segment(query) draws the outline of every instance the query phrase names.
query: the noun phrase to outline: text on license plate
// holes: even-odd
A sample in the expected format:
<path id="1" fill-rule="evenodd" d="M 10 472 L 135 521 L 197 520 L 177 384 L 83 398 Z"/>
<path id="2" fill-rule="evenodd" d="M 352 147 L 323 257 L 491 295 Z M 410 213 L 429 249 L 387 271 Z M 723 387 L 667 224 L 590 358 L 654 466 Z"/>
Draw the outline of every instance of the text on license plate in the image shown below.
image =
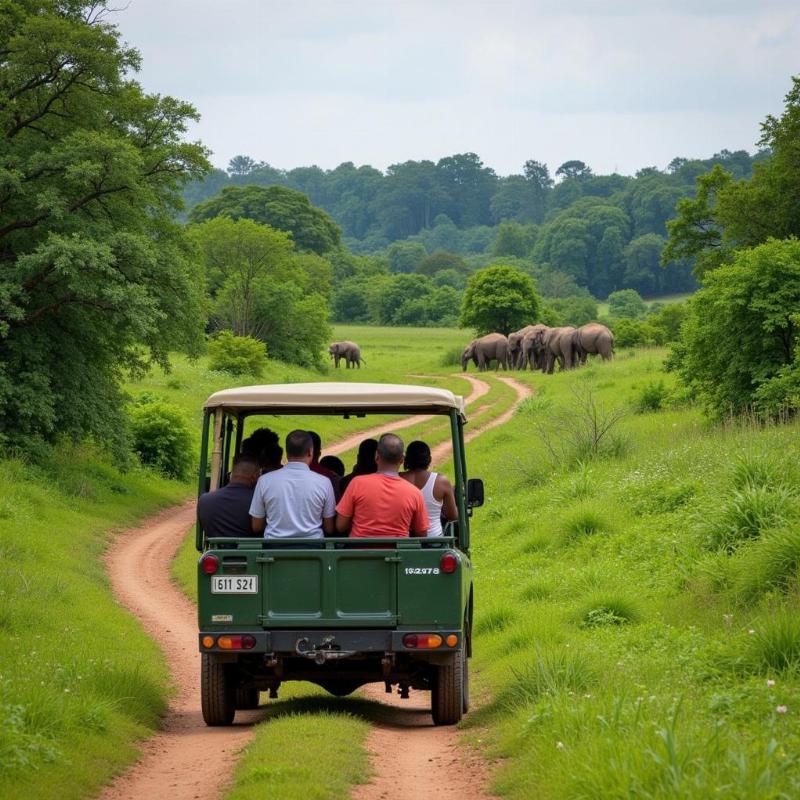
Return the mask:
<path id="1" fill-rule="evenodd" d="M 249 594 L 258 592 L 258 576 L 254 575 L 244 575 L 242 576 L 212 576 L 211 581 L 211 591 L 213 594 L 224 593 L 245 593 Z"/>

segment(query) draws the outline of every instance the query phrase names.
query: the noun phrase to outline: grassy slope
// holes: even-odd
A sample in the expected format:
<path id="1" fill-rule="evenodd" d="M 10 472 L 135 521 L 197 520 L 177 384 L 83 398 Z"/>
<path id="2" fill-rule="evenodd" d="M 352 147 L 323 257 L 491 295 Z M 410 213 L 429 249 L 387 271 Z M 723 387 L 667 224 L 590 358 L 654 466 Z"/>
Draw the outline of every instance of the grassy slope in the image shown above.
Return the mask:
<path id="1" fill-rule="evenodd" d="M 187 487 L 142 471 L 121 474 L 84 450 L 61 452 L 43 467 L 32 467 L 15 460 L 0 461 L 0 552 L 4 561 L 0 591 L 0 795 L 4 798 L 83 798 L 136 756 L 132 741 L 151 732 L 166 704 L 166 668 L 156 647 L 133 620 L 113 600 L 100 559 L 107 542 L 109 529 L 129 525 L 156 509 L 178 502 L 187 495 Z"/>
<path id="2" fill-rule="evenodd" d="M 486 478 L 488 503 L 476 513 L 474 558 L 477 565 L 475 689 L 488 702 L 466 722 L 472 739 L 493 742 L 488 754 L 505 758 L 496 776 L 496 790 L 512 798 L 797 797 L 800 790 L 800 685 L 795 667 L 800 659 L 797 582 L 800 542 L 797 511 L 800 488 L 800 425 L 765 430 L 750 426 L 711 427 L 692 408 L 631 415 L 621 423 L 612 456 L 586 463 L 554 463 L 537 429 L 570 403 L 574 387 L 589 384 L 607 406 L 628 404 L 649 381 L 671 379 L 659 374 L 660 354 L 651 351 L 578 372 L 535 378 L 539 396 L 525 404 L 514 423 L 477 440 L 470 449 L 471 471 Z M 731 554 L 714 552 L 708 541 L 739 541 Z"/>

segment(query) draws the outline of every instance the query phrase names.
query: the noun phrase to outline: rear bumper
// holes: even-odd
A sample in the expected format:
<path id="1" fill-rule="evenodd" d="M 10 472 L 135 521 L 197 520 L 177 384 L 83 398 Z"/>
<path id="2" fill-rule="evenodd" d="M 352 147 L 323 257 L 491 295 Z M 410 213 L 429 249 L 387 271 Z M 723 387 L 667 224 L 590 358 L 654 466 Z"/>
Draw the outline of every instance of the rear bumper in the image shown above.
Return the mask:
<path id="1" fill-rule="evenodd" d="M 456 652 L 462 648 L 463 632 L 459 629 L 418 628 L 409 630 L 305 630 L 201 631 L 198 638 L 199 650 L 204 653 L 247 654 L 268 654 L 278 656 L 295 656 L 317 651 L 346 654 L 376 654 L 395 653 L 426 654 Z M 443 639 L 439 648 L 407 648 L 403 642 L 404 637 L 413 633 L 436 633 Z M 255 640 L 254 646 L 246 649 L 234 649 L 218 646 L 222 637 L 239 637 L 250 636 Z M 447 637 L 456 636 L 456 643 L 451 646 L 447 645 Z M 214 644 L 207 646 L 209 636 Z"/>

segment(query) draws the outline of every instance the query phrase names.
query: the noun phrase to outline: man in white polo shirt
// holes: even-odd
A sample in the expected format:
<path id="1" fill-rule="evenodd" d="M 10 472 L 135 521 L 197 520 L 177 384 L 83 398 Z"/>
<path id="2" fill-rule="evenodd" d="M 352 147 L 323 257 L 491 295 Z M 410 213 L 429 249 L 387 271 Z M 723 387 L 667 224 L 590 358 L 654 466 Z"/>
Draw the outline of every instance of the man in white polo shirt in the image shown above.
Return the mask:
<path id="1" fill-rule="evenodd" d="M 309 538 L 318 539 L 335 532 L 335 499 L 332 485 L 329 479 L 310 470 L 314 452 L 312 436 L 305 430 L 296 430 L 287 435 L 286 442 L 287 464 L 281 469 L 262 475 L 258 480 L 249 512 L 253 532 L 269 539 Z"/>

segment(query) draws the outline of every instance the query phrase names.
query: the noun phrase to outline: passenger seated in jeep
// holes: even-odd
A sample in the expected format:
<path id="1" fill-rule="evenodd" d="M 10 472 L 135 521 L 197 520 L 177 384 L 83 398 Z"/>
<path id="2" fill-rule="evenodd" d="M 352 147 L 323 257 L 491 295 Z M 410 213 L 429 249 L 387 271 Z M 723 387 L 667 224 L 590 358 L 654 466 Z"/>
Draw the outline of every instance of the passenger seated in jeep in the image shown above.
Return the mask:
<path id="1" fill-rule="evenodd" d="M 336 530 L 339 535 L 348 535 L 352 538 L 375 537 L 408 537 L 410 533 L 415 536 L 425 536 L 430 524 L 421 490 L 399 477 L 399 468 L 403 462 L 404 450 L 403 440 L 395 434 L 387 433 L 379 439 L 376 455 L 377 473 L 370 475 L 365 475 L 354 477 L 337 506 Z"/>
<path id="2" fill-rule="evenodd" d="M 198 517 L 207 537 L 246 537 L 252 535 L 249 511 L 255 486 L 259 478 L 260 470 L 258 460 L 252 455 L 241 453 L 234 458 L 232 473 L 228 484 L 212 492 L 206 492 L 198 498 Z"/>
<path id="3" fill-rule="evenodd" d="M 427 537 L 443 536 L 442 520 L 449 521 L 458 519 L 458 511 L 453 487 L 450 481 L 445 475 L 429 470 L 432 458 L 429 446 L 424 441 L 413 441 L 407 446 L 404 462 L 405 471 L 400 476 L 421 490 L 430 521 Z"/>

